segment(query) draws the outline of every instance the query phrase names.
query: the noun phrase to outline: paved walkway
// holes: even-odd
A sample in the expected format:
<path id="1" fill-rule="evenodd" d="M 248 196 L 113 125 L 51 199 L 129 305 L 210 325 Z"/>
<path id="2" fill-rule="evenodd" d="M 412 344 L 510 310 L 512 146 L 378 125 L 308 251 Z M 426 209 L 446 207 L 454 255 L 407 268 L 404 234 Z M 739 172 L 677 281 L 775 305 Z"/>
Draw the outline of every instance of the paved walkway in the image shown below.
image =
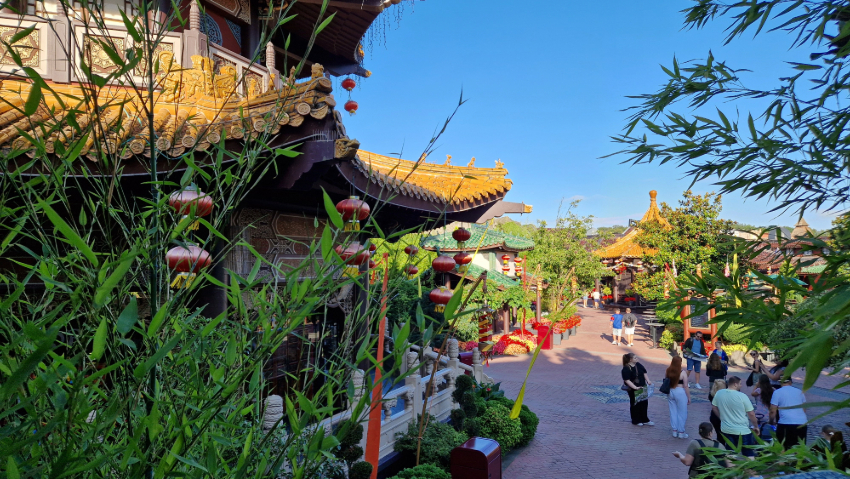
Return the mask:
<path id="1" fill-rule="evenodd" d="M 636 427 L 630 423 L 628 397 L 620 388 L 621 381 L 622 355 L 628 351 L 636 353 L 658 387 L 671 357 L 667 351 L 651 349 L 647 330 L 640 319 L 633 348 L 611 345 L 610 313 L 579 308 L 584 321 L 577 334 L 551 351 L 542 351 L 528 381 L 525 402 L 541 419 L 536 437 L 529 446 L 509 458 L 502 477 L 513 479 L 568 478 L 686 478 L 688 469 L 670 454 L 676 450 L 684 452 L 689 441 L 672 437 L 666 396 L 660 394 L 650 399 L 649 416 L 655 423 L 655 427 Z M 530 362 L 530 355 L 519 357 L 497 357 L 484 372 L 500 383 L 509 397 L 516 397 Z M 703 390 L 692 389 L 692 401 L 687 422 L 687 432 L 695 438 L 698 424 L 708 420 L 711 407 L 707 400 L 707 379 L 702 377 Z M 808 429 L 812 438 L 824 423 L 845 429 L 845 437 L 850 437 L 844 416 L 823 418 Z M 809 402 L 840 399 L 834 396 L 845 394 L 816 388 L 807 394 Z M 733 368 L 730 373 L 746 378 L 744 370 Z M 834 378 L 826 378 L 824 388 L 834 385 Z M 818 411 L 813 410 L 808 417 L 814 417 Z"/>

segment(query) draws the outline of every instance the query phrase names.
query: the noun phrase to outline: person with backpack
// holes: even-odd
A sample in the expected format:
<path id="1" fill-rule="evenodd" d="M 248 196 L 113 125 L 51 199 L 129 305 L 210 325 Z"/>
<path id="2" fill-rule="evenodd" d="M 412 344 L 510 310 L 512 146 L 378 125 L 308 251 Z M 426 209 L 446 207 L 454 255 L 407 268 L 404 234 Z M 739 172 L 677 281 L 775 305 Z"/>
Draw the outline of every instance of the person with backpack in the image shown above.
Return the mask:
<path id="1" fill-rule="evenodd" d="M 695 477 L 704 474 L 703 466 L 713 462 L 709 455 L 702 449 L 707 448 L 712 448 L 723 449 L 723 446 L 712 438 L 714 430 L 712 424 L 704 422 L 699 425 L 698 431 L 701 438 L 692 441 L 684 454 L 678 451 L 673 452 L 673 455 L 679 459 L 684 465 L 689 466 L 688 477 Z"/>

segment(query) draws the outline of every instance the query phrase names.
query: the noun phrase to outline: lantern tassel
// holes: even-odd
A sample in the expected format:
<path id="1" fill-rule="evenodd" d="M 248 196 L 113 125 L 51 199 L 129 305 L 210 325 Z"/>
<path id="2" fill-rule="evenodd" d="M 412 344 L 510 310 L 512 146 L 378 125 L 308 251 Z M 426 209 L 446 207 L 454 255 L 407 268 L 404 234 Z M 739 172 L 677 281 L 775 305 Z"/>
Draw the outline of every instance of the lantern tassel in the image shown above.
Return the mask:
<path id="1" fill-rule="evenodd" d="M 186 289 L 190 288 L 196 276 L 194 273 L 179 273 L 171 283 L 170 286 L 174 289 Z"/>
<path id="2" fill-rule="evenodd" d="M 435 307 L 435 312 L 440 313 L 444 313 L 445 311 L 445 305 L 439 304 L 438 303 Z"/>

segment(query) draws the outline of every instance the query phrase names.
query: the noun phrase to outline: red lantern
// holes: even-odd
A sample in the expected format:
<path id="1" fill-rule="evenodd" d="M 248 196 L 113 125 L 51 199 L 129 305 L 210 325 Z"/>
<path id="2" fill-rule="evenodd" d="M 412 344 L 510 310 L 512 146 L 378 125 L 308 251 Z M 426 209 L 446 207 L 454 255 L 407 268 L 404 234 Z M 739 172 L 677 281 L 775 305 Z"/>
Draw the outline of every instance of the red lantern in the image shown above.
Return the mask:
<path id="1" fill-rule="evenodd" d="M 447 304 L 451 299 L 453 295 L 452 291 L 444 286 L 442 286 L 433 290 L 429 293 L 429 297 L 430 301 L 436 304 L 435 311 L 439 313 L 443 313 Z"/>
<path id="2" fill-rule="evenodd" d="M 417 266 L 410 264 L 405 269 L 406 274 L 407 272 L 408 279 L 412 279 L 417 275 L 419 271 Z"/>
<path id="3" fill-rule="evenodd" d="M 370 215 L 370 208 L 368 204 L 357 196 L 352 196 L 347 199 L 340 201 L 336 206 L 337 211 L 341 214 L 342 218 L 346 222 L 344 231 L 360 231 L 360 221 L 365 220 Z"/>
<path id="4" fill-rule="evenodd" d="M 453 257 L 454 261 L 458 265 L 458 269 L 459 273 L 464 274 L 468 271 L 468 266 L 472 259 L 471 255 L 465 252 L 460 252 Z"/>
<path id="5" fill-rule="evenodd" d="M 178 214 L 185 216 L 189 215 L 194 211 L 195 217 L 203 217 L 208 215 L 212 212 L 213 206 L 213 198 L 204 193 L 196 185 L 192 184 L 183 189 L 175 191 L 169 196 L 168 204 L 176 210 Z M 200 224 L 195 220 L 188 228 L 190 230 L 197 230 Z"/>
<path id="6" fill-rule="evenodd" d="M 452 233 L 452 237 L 457 241 L 458 245 L 458 249 L 465 249 L 465 242 L 469 240 L 471 236 L 471 232 L 462 227 L 457 229 Z"/>
<path id="7" fill-rule="evenodd" d="M 168 250 L 166 254 L 166 260 L 168 268 L 179 273 L 170 285 L 175 288 L 189 288 L 197 273 L 211 264 L 210 254 L 201 248 L 195 245 L 188 245 L 187 247 L 179 246 Z"/>
<path id="8" fill-rule="evenodd" d="M 369 250 L 370 254 L 373 254 L 376 250 L 377 248 L 375 244 L 374 243 L 370 243 Z"/>
<path id="9" fill-rule="evenodd" d="M 358 108 L 359 107 L 357 102 L 353 100 L 350 100 L 345 103 L 344 108 L 345 110 L 349 112 L 351 116 L 355 115 Z"/>
<path id="10" fill-rule="evenodd" d="M 509 266 L 510 256 L 506 254 L 501 257 L 503 264 L 502 269 L 504 274 L 508 274 L 510 270 L 510 264 Z"/>
<path id="11" fill-rule="evenodd" d="M 436 271 L 441 273 L 445 273 L 449 272 L 453 270 L 456 264 L 453 258 L 444 255 L 440 255 L 433 260 L 432 264 L 432 268 Z"/>
<path id="12" fill-rule="evenodd" d="M 352 90 L 356 87 L 356 83 L 353 79 L 349 78 L 345 78 L 341 83 L 342 88 L 350 92 Z"/>
<path id="13" fill-rule="evenodd" d="M 408 245 L 404 250 L 405 254 L 412 257 L 413 256 L 417 254 L 419 250 L 417 246 L 413 245 Z"/>
<path id="14" fill-rule="evenodd" d="M 515 273 L 517 276 L 521 276 L 523 268 L 522 264 L 523 260 L 521 257 L 517 256 L 514 260 L 514 265 Z"/>
<path id="15" fill-rule="evenodd" d="M 343 274 L 346 276 L 353 277 L 359 274 L 359 267 L 371 259 L 368 249 L 363 248 L 358 242 L 353 242 L 346 246 L 339 245 L 335 247 L 335 250 L 346 266 Z"/>

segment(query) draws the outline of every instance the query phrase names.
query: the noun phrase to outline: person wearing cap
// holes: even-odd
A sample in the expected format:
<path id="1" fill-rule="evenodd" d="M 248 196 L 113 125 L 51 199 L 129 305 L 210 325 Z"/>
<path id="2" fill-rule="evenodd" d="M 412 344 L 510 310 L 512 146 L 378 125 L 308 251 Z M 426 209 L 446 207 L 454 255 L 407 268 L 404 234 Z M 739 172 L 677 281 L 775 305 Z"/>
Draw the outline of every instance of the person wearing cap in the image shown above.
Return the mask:
<path id="1" fill-rule="evenodd" d="M 787 449 L 802 441 L 805 445 L 807 433 L 807 416 L 804 408 L 800 407 L 807 401 L 801 389 L 792 387 L 792 378 L 783 376 L 780 381 L 782 387 L 774 391 L 770 402 L 771 404 L 769 412 L 770 424 L 777 426 L 777 440 Z"/>

